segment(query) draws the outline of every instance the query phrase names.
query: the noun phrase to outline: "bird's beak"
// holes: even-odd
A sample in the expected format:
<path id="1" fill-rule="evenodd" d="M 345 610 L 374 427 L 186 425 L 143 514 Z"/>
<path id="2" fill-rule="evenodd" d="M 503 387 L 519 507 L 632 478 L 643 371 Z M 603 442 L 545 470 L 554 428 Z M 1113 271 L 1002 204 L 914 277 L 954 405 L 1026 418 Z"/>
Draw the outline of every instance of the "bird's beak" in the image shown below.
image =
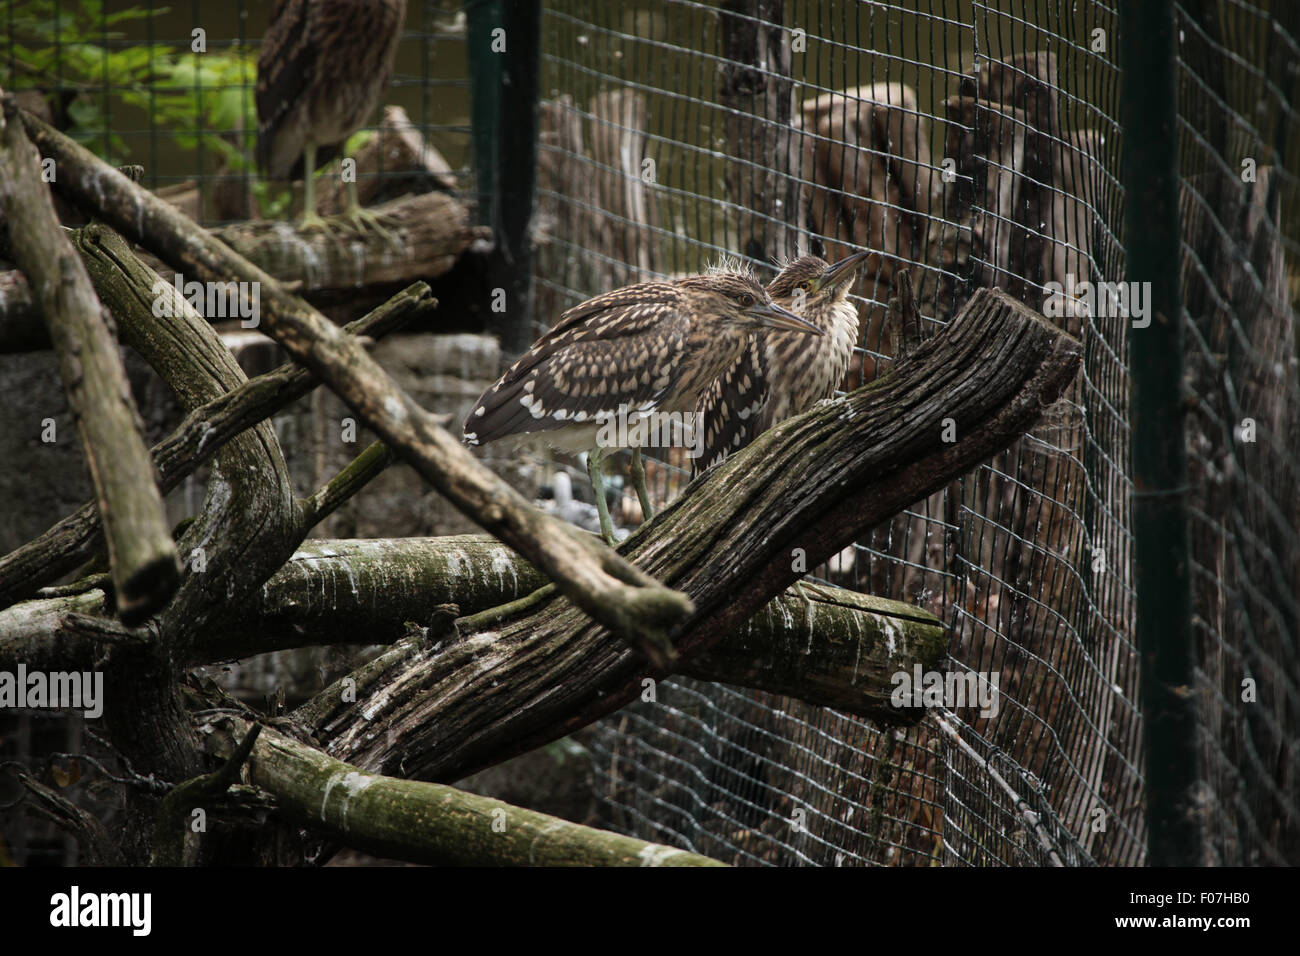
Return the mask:
<path id="1" fill-rule="evenodd" d="M 744 314 L 757 324 L 765 328 L 821 335 L 825 334 L 821 329 L 774 303 L 759 303 L 744 310 Z"/>
<path id="2" fill-rule="evenodd" d="M 869 252 L 858 252 L 828 267 L 819 278 L 818 285 L 818 291 L 835 289 L 845 282 L 851 283 L 856 276 L 858 269 L 870 254 Z"/>

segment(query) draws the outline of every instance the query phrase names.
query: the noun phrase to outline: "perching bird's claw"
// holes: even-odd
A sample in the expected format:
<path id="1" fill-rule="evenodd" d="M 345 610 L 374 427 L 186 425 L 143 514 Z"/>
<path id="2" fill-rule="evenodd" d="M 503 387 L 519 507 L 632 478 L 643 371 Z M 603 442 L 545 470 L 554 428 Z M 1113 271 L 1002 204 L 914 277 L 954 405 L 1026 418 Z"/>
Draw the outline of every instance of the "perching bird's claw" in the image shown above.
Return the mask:
<path id="1" fill-rule="evenodd" d="M 401 251 L 404 247 L 402 240 L 395 231 L 400 225 L 392 218 L 383 214 L 373 212 L 361 206 L 356 206 L 347 210 L 341 217 L 354 232 L 362 236 L 376 235 L 394 251 Z"/>
<path id="2" fill-rule="evenodd" d="M 295 231 L 301 234 L 307 234 L 318 233 L 328 235 L 334 235 L 337 231 L 336 227 L 323 217 L 313 211 L 304 214 L 295 227 Z"/>

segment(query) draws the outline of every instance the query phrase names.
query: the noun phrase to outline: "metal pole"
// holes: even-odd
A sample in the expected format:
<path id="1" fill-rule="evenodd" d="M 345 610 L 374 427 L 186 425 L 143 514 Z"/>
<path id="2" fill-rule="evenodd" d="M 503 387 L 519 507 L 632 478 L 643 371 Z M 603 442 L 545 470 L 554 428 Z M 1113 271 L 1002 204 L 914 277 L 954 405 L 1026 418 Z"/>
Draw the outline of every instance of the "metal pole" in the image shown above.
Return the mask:
<path id="1" fill-rule="evenodd" d="M 1193 655 L 1187 507 L 1188 479 L 1182 390 L 1184 354 L 1180 278 L 1181 244 L 1176 76 L 1176 27 L 1172 0 L 1122 0 L 1119 6 L 1123 171 L 1127 280 L 1149 284 L 1149 326 L 1129 330 L 1132 395 L 1133 520 L 1136 564 L 1137 641 L 1141 657 L 1141 690 L 1146 762 L 1145 779 L 1149 866 L 1201 864 L 1203 835 L 1193 793 L 1200 775 L 1196 744 L 1196 704 L 1192 690 Z"/>
<path id="2" fill-rule="evenodd" d="M 537 155 L 541 0 L 466 0 L 468 61 L 471 80 L 473 140 L 482 221 L 494 229 L 495 249 L 488 262 L 488 288 L 504 290 L 504 311 L 497 310 L 495 302 L 487 304 L 488 331 L 500 337 L 503 350 L 511 356 L 521 354 L 532 343 L 531 252 L 529 232 L 534 211 Z"/>

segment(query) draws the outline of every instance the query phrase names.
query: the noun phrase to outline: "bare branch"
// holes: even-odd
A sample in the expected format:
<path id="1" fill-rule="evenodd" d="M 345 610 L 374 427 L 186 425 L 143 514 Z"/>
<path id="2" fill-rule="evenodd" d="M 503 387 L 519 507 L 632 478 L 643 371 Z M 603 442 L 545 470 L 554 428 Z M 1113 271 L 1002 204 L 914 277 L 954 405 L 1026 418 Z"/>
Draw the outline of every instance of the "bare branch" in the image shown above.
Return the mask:
<path id="1" fill-rule="evenodd" d="M 154 820 L 152 864 L 156 866 L 182 866 L 185 862 L 186 835 L 190 832 L 189 817 L 193 810 L 205 802 L 218 800 L 238 780 L 240 771 L 248 759 L 263 728 L 261 724 L 254 724 L 244 734 L 232 753 L 218 770 L 190 779 L 176 786 L 161 802 Z"/>
<path id="2" fill-rule="evenodd" d="M 82 864 L 94 866 L 120 866 L 123 862 L 122 853 L 113 837 L 101 821 L 38 780 L 24 767 L 15 762 L 5 762 L 0 768 L 9 770 L 26 790 L 28 795 L 27 806 L 30 811 L 73 835 L 85 856 Z"/>
<path id="3" fill-rule="evenodd" d="M 119 616 L 128 624 L 147 619 L 170 600 L 179 583 L 179 563 L 166 519 L 155 470 L 142 436 L 142 427 L 113 335 L 83 265 L 69 244 L 58 221 L 47 186 L 42 181 L 38 159 L 25 134 L 15 100 L 4 97 L 3 139 L 0 143 L 0 192 L 15 260 L 35 290 L 59 360 L 64 386 L 77 424 L 105 530 Z"/>
<path id="4" fill-rule="evenodd" d="M 373 443 L 320 490 L 301 502 L 303 525 L 308 529 L 320 523 L 395 461 L 395 457 L 387 446 L 378 441 Z"/>
<path id="5" fill-rule="evenodd" d="M 366 773 L 269 728 L 255 742 L 249 764 L 250 781 L 275 796 L 279 812 L 305 826 L 324 832 L 347 845 L 385 857 L 435 865 L 542 866 L 715 866 L 723 864 L 685 851 L 591 828 L 445 786 Z M 226 734 L 247 735 L 248 722 L 229 716 L 219 722 L 224 733 L 211 735 L 220 754 L 230 753 L 232 745 Z"/>

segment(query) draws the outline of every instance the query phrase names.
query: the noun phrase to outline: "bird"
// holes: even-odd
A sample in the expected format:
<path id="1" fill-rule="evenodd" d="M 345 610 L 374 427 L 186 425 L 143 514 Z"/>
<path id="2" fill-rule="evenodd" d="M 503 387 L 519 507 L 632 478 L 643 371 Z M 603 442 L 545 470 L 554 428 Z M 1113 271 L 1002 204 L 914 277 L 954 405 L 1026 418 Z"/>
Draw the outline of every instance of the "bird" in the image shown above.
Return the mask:
<path id="1" fill-rule="evenodd" d="M 257 163 L 264 173 L 275 179 L 304 177 L 304 214 L 299 228 L 310 230 L 328 229 L 325 220 L 317 214 L 313 173 L 340 153 L 346 140 L 372 116 L 391 77 L 406 12 L 406 0 L 275 0 L 259 55 L 255 96 L 258 119 Z M 386 235 L 379 217 L 359 207 L 354 178 L 346 178 L 346 219 L 360 232 L 367 227 Z"/>
<path id="2" fill-rule="evenodd" d="M 475 446 L 514 436 L 538 435 L 555 447 L 570 452 L 587 452 L 587 470 L 595 495 L 602 537 L 612 545 L 614 537 L 600 472 L 601 459 L 613 449 L 631 447 L 634 453 L 633 475 L 646 519 L 653 514 L 639 461 L 639 448 L 661 429 L 665 419 L 686 425 L 708 386 L 743 353 L 751 337 L 769 330 L 784 330 L 792 334 L 822 335 L 822 331 L 774 302 L 758 280 L 741 272 L 717 272 L 668 280 L 644 282 L 610 291 L 573 307 L 481 396 L 465 419 L 463 441 Z"/>
<path id="3" fill-rule="evenodd" d="M 775 303 L 800 315 L 824 334 L 818 339 L 777 331 L 755 340 L 706 389 L 698 411 L 705 430 L 702 453 L 694 462 L 700 472 L 750 443 L 761 432 L 834 395 L 847 370 L 858 335 L 858 309 L 847 299 L 857 272 L 870 253 L 858 252 L 832 265 L 816 256 L 806 255 L 793 260 L 766 286 Z"/>

